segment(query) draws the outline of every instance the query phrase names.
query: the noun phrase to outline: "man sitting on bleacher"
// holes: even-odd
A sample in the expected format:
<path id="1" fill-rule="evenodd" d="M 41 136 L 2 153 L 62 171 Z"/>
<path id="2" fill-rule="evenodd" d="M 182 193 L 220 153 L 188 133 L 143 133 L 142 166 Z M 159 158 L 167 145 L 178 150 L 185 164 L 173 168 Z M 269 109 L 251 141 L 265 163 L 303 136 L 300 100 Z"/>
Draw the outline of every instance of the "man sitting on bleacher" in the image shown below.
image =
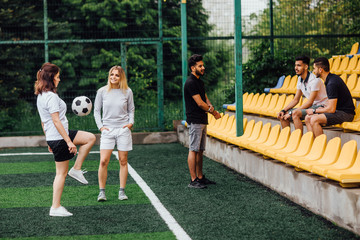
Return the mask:
<path id="1" fill-rule="evenodd" d="M 328 72 L 330 71 L 328 59 L 324 57 L 320 57 L 314 60 L 314 74 L 319 77 L 325 81 L 326 91 L 329 99 L 325 107 L 312 110 L 307 110 L 307 115 L 305 121 L 308 131 L 312 131 L 315 137 L 321 135 L 323 132 L 322 125 L 329 126 L 343 123 L 344 122 L 350 122 L 353 120 L 355 113 L 355 108 L 350 91 L 342 79 L 337 75 Z"/>
<path id="2" fill-rule="evenodd" d="M 278 119 L 280 120 L 282 128 L 290 126 L 290 120 L 293 120 L 294 125 L 295 129 L 299 129 L 303 130 L 303 126 L 302 119 L 304 119 L 306 115 L 306 109 L 316 109 L 325 105 L 328 100 L 324 83 L 321 79 L 316 77 L 313 73 L 309 72 L 309 68 L 310 60 L 307 56 L 300 56 L 295 58 L 295 71 L 298 76 L 297 89 L 294 99 L 282 110 L 278 114 Z M 299 102 L 303 94 L 308 100 L 299 107 L 295 109 L 294 108 Z"/>

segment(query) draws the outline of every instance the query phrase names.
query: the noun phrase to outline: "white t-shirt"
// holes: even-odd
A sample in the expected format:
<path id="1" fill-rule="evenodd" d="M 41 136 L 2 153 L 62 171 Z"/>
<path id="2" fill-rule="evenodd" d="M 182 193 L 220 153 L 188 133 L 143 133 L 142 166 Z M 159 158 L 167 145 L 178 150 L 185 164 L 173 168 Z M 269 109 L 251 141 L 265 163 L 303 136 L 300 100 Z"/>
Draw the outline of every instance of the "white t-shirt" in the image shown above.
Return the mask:
<path id="1" fill-rule="evenodd" d="M 95 100 L 94 107 L 94 113 L 95 121 L 97 125 L 98 129 L 104 126 L 108 127 L 119 128 L 130 123 L 134 125 L 134 114 L 135 108 L 133 98 L 133 92 L 129 87 L 125 92 L 120 89 L 111 89 L 109 92 L 106 85 L 98 90 Z M 101 109 L 102 111 L 102 119 L 101 116 Z"/>
<path id="2" fill-rule="evenodd" d="M 325 86 L 323 82 L 320 78 L 316 78 L 316 77 L 313 73 L 309 72 L 308 73 L 308 80 L 306 83 L 302 82 L 301 76 L 298 76 L 297 89 L 300 89 L 305 97 L 309 99 L 311 92 L 315 91 L 319 91 L 315 99 L 314 100 L 313 105 L 326 105 L 328 99 Z"/>
<path id="3" fill-rule="evenodd" d="M 55 126 L 52 120 L 51 114 L 59 111 L 59 118 L 68 135 L 68 121 L 66 115 L 67 107 L 65 103 L 56 93 L 49 91 L 41 93 L 37 97 L 37 107 L 40 117 L 42 123 L 43 121 L 46 141 L 61 140 L 63 138 L 58 131 Z"/>

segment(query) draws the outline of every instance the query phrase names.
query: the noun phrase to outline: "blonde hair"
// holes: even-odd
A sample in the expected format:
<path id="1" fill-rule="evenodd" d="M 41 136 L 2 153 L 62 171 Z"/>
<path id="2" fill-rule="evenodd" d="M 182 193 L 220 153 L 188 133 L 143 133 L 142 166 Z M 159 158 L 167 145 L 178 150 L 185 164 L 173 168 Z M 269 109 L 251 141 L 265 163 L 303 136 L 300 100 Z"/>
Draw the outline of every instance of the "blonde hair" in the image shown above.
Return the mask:
<path id="1" fill-rule="evenodd" d="M 119 87 L 124 93 L 128 88 L 128 87 L 126 75 L 124 69 L 120 66 L 113 66 L 109 71 L 108 77 L 107 90 L 108 91 L 110 91 L 112 88 L 112 84 L 110 82 L 110 76 L 113 70 L 118 70 L 119 76 L 120 76 Z"/>

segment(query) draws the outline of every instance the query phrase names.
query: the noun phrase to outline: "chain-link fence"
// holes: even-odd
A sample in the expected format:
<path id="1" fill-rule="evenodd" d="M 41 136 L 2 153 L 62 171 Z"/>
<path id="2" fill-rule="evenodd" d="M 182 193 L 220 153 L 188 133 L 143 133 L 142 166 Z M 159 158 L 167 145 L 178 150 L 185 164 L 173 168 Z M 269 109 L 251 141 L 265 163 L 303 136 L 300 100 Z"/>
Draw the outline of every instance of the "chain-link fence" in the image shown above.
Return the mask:
<path id="1" fill-rule="evenodd" d="M 234 40 L 234 12 L 239 10 L 234 8 L 234 2 L 239 0 L 163 0 L 101 1 L 79 0 L 27 0 L 7 1 L 1 0 L 0 5 L 0 70 L 0 131 L 1 136 L 42 134 L 40 122 L 36 109 L 36 98 L 32 91 L 37 71 L 44 62 L 49 61 L 58 65 L 61 69 L 61 81 L 58 92 L 68 105 L 68 116 L 70 127 L 96 132 L 96 126 L 92 114 L 85 117 L 78 117 L 71 113 L 70 106 L 73 98 L 84 94 L 94 101 L 97 89 L 106 84 L 108 71 L 114 65 L 121 65 L 126 69 L 129 85 L 133 91 L 136 108 L 135 121 L 135 131 L 154 131 L 171 130 L 173 121 L 183 119 L 182 84 L 182 65 L 184 61 L 182 54 L 181 4 L 186 4 L 187 42 L 187 57 L 194 53 L 203 54 L 206 70 L 204 78 L 209 98 L 219 110 L 224 103 L 234 102 L 235 69 Z M 264 87 L 273 86 L 280 75 L 293 74 L 293 60 L 296 55 L 306 54 L 312 58 L 347 53 L 360 36 L 357 17 L 360 9 L 360 1 L 282 0 L 242 0 L 241 4 L 242 22 L 242 36 L 243 86 L 244 91 L 260 91 Z"/>

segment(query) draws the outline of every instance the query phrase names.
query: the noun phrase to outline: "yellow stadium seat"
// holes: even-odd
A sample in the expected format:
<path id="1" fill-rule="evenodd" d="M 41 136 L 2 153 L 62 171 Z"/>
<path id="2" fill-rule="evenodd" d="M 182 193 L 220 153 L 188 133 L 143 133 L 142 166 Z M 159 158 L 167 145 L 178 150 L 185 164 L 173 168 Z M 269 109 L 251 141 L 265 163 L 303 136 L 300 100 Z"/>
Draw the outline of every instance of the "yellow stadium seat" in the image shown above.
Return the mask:
<path id="1" fill-rule="evenodd" d="M 328 59 L 329 63 L 329 67 L 331 70 L 333 62 L 334 59 L 333 58 L 330 58 Z"/>
<path id="2" fill-rule="evenodd" d="M 212 114 L 208 113 L 207 112 L 208 118 L 208 127 L 215 124 L 216 120 L 214 116 Z"/>
<path id="3" fill-rule="evenodd" d="M 236 145 L 235 140 L 236 142 L 236 138 L 246 138 L 250 137 L 251 134 L 253 130 L 255 124 L 255 120 L 250 120 L 246 125 L 245 130 L 244 128 L 244 132 L 242 136 L 236 137 L 236 135 L 232 137 L 233 136 L 231 136 L 225 139 L 230 143 Z"/>
<path id="4" fill-rule="evenodd" d="M 335 69 L 335 74 L 339 75 L 343 74 L 343 71 L 346 70 L 349 64 L 349 57 L 344 57 L 346 58 L 343 58 L 339 67 L 336 71 Z"/>
<path id="5" fill-rule="evenodd" d="M 352 122 L 345 122 L 341 124 L 341 127 L 345 129 L 356 131 L 360 131 L 360 104 L 356 107 L 355 111 L 355 115 L 354 118 Z"/>
<path id="6" fill-rule="evenodd" d="M 255 105 L 248 106 L 250 107 L 247 110 L 248 113 L 255 113 L 256 109 L 260 108 L 260 107 L 264 102 L 265 99 L 267 95 L 270 95 L 270 98 L 272 94 L 270 93 L 268 94 L 262 93 L 259 97 Z"/>
<path id="7" fill-rule="evenodd" d="M 256 137 L 253 133 L 251 137 L 249 137 L 248 141 L 243 143 L 242 147 L 249 149 L 249 146 L 253 144 L 255 144 L 264 143 L 267 139 L 269 136 L 269 135 L 271 128 L 271 123 L 266 123 L 266 124 L 262 126 L 261 131 L 258 137 L 256 139 Z"/>
<path id="8" fill-rule="evenodd" d="M 290 83 L 291 77 L 290 75 L 289 75 L 285 77 L 283 84 L 280 88 L 275 89 L 275 88 L 270 89 L 270 93 L 283 93 L 283 89 L 284 90 L 288 87 Z"/>
<path id="9" fill-rule="evenodd" d="M 268 93 L 265 97 L 263 101 L 262 100 L 262 104 L 259 100 L 258 103 L 254 108 L 255 109 L 252 109 L 251 113 L 258 114 L 261 109 L 267 109 L 267 107 L 269 104 L 273 95 L 274 94 Z"/>
<path id="10" fill-rule="evenodd" d="M 245 106 L 249 106 L 254 96 L 254 93 L 250 93 L 247 97 L 245 102 L 243 102 L 243 109 Z"/>
<path id="11" fill-rule="evenodd" d="M 227 106 L 227 110 L 232 111 L 236 111 L 236 107 L 235 102 L 234 104 L 230 105 Z M 248 92 L 247 92 L 243 94 L 243 106 L 246 101 L 249 94 Z"/>
<path id="12" fill-rule="evenodd" d="M 351 93 L 352 97 L 354 97 L 359 98 L 360 96 L 360 75 L 359 77 L 356 84 L 354 89 L 352 89 Z"/>
<path id="13" fill-rule="evenodd" d="M 229 132 L 226 136 L 223 136 L 223 140 L 229 143 L 230 139 L 235 138 L 236 136 L 237 131 L 236 126 L 236 117 L 234 120 L 234 123 Z M 243 118 L 243 129 L 245 129 L 247 125 L 248 120 L 247 118 Z"/>
<path id="14" fill-rule="evenodd" d="M 279 112 L 283 107 L 286 99 L 286 95 L 284 94 L 282 94 L 278 99 L 275 106 L 273 107 L 269 106 L 267 110 L 262 112 L 264 116 L 265 115 L 268 116 L 272 116 L 274 115 L 274 111 L 275 111 Z"/>
<path id="15" fill-rule="evenodd" d="M 347 74 L 343 73 L 345 74 L 341 74 L 340 77 L 344 82 L 346 85 L 347 81 L 347 76 L 348 78 Z"/>
<path id="16" fill-rule="evenodd" d="M 261 144 L 256 147 L 256 151 L 259 153 L 263 154 L 264 156 L 267 154 L 265 154 L 268 149 L 281 149 L 285 147 L 288 142 L 290 134 L 290 127 L 286 127 L 282 129 L 276 142 L 276 143 L 270 146 L 267 146 L 267 144 Z"/>
<path id="17" fill-rule="evenodd" d="M 299 76 L 295 75 L 291 78 L 289 85 L 283 92 L 284 93 L 291 94 L 295 94 L 297 89 L 296 90 L 297 85 L 298 77 Z"/>
<path id="18" fill-rule="evenodd" d="M 261 115 L 265 115 L 266 112 L 270 109 L 276 108 L 274 107 L 276 106 L 279 96 L 278 94 L 273 94 L 275 95 L 272 95 L 270 102 L 266 108 L 261 107 L 263 108 L 258 109 L 257 113 Z"/>
<path id="19" fill-rule="evenodd" d="M 357 42 L 353 44 L 350 52 L 349 55 L 352 55 L 357 54 L 357 53 L 359 49 L 359 42 Z"/>
<path id="20" fill-rule="evenodd" d="M 270 132 L 266 138 L 265 134 L 266 135 L 265 133 L 260 135 L 260 136 L 257 140 L 250 144 L 246 145 L 246 148 L 251 150 L 257 152 L 257 148 L 261 149 L 262 146 L 270 146 L 274 145 L 277 141 L 280 133 L 280 125 L 278 124 L 271 128 Z"/>
<path id="21" fill-rule="evenodd" d="M 277 118 L 278 113 L 294 99 L 294 95 L 288 95 L 285 100 L 284 105 L 283 103 L 281 108 L 280 104 L 278 104 L 277 104 L 275 109 L 272 111 L 272 115 L 269 115 L 275 118 Z M 277 102 L 279 103 L 279 101 Z M 280 101 L 280 98 L 279 99 Z"/>
<path id="22" fill-rule="evenodd" d="M 351 140 L 347 142 L 346 142 L 341 149 L 341 151 L 339 157 L 333 162 L 329 164 L 317 164 L 312 166 L 311 172 L 325 177 L 328 170 L 335 170 L 346 169 L 352 166 L 355 160 L 357 151 L 357 143 L 355 140 Z"/>
<path id="23" fill-rule="evenodd" d="M 357 156 L 354 163 L 350 168 L 341 170 L 328 170 L 326 174 L 326 178 L 332 179 L 339 182 L 342 187 L 351 187 L 358 186 L 360 182 L 360 152 L 358 152 Z"/>
<path id="24" fill-rule="evenodd" d="M 258 93 L 257 93 L 254 95 L 253 96 L 250 103 L 248 101 L 243 107 L 243 112 L 249 112 L 249 109 L 253 108 L 256 104 L 259 98 L 260 94 Z"/>
<path id="25" fill-rule="evenodd" d="M 343 73 L 350 74 L 351 74 L 352 70 L 354 70 L 356 68 L 358 61 L 358 55 L 354 55 L 350 60 L 348 66 L 344 71 L 343 69 Z"/>
<path id="26" fill-rule="evenodd" d="M 295 129 L 290 135 L 288 142 L 284 145 L 279 144 L 278 146 L 274 145 L 274 147 L 270 148 L 265 151 L 264 155 L 270 158 L 276 159 L 276 155 L 284 153 L 285 154 L 292 153 L 296 151 L 299 145 L 302 133 L 300 129 Z"/>
<path id="27" fill-rule="evenodd" d="M 216 120 L 214 124 L 207 127 L 207 132 L 209 135 L 209 132 L 216 131 L 214 130 L 219 129 L 219 127 L 221 124 L 224 118 L 223 119 L 224 114 L 222 113 L 220 113 L 221 118 L 217 120 Z"/>
<path id="28" fill-rule="evenodd" d="M 291 165 L 297 168 L 299 167 L 299 162 L 302 161 L 306 161 L 304 162 L 310 161 L 314 161 L 320 159 L 324 153 L 326 145 L 327 136 L 325 134 L 319 135 L 321 136 L 316 137 L 312 144 L 310 151 L 305 155 L 295 155 L 296 154 L 287 156 L 286 161 L 286 163 Z"/>
<path id="29" fill-rule="evenodd" d="M 348 77 L 347 82 L 346 84 L 350 92 L 354 89 L 357 83 L 358 78 L 357 74 L 352 74 Z"/>
<path id="30" fill-rule="evenodd" d="M 329 164 L 334 162 L 338 158 L 341 148 L 341 139 L 338 137 L 336 137 L 332 139 L 326 144 L 326 147 L 323 154 L 320 158 L 316 160 L 308 159 L 300 160 L 298 164 L 298 169 L 307 170 L 305 171 L 311 172 L 312 167 L 316 165 L 317 164 Z"/>
<path id="31" fill-rule="evenodd" d="M 298 157 L 304 156 L 308 154 L 310 150 L 314 139 L 313 134 L 311 131 L 306 133 L 301 137 L 300 142 L 296 151 L 291 152 L 287 153 L 284 151 L 285 152 L 280 152 L 275 155 L 274 158 L 275 159 L 286 163 L 287 162 L 287 158 L 291 156 Z"/>
<path id="32" fill-rule="evenodd" d="M 338 58 L 335 58 L 333 62 L 332 67 L 330 70 L 331 73 L 335 73 L 336 69 L 337 71 L 339 67 L 341 62 L 341 58 L 337 57 Z"/>
<path id="33" fill-rule="evenodd" d="M 352 74 L 355 73 L 359 75 L 360 73 L 360 60 L 358 60 L 358 62 L 355 68 L 353 70 L 352 69 L 350 73 Z"/>
<path id="34" fill-rule="evenodd" d="M 239 137 L 234 140 L 235 145 L 239 146 L 239 147 L 243 148 L 244 144 L 245 143 L 249 141 L 251 139 L 257 139 L 259 136 L 263 125 L 262 121 L 259 121 L 255 124 L 250 136 L 246 137 Z"/>
<path id="35" fill-rule="evenodd" d="M 234 115 L 230 116 L 229 117 L 226 124 L 225 128 L 223 130 L 215 131 L 214 131 L 212 136 L 224 141 L 225 141 L 227 135 L 229 134 L 234 123 L 235 117 Z"/>

